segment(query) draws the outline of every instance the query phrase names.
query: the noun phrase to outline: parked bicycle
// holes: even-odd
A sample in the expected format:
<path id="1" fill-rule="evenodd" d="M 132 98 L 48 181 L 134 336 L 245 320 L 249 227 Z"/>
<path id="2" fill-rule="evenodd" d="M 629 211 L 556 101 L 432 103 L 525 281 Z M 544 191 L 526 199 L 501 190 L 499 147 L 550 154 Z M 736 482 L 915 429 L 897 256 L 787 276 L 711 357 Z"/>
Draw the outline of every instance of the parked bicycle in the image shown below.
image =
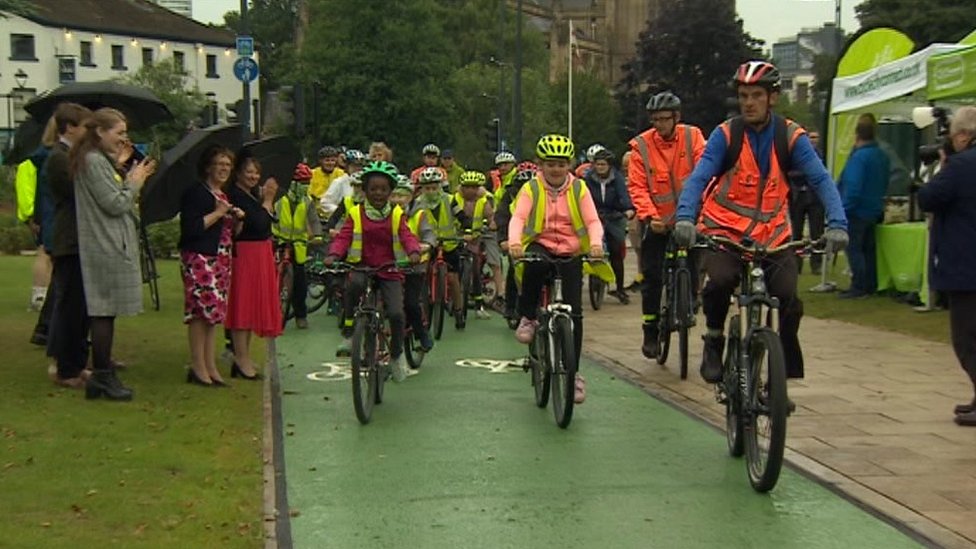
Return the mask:
<path id="1" fill-rule="evenodd" d="M 689 257 L 689 250 L 676 246 L 673 236 L 669 238 L 665 253 L 662 278 L 664 283 L 659 319 L 659 345 L 660 351 L 656 360 L 661 366 L 666 363 L 669 354 L 672 332 L 678 332 L 678 343 L 680 378 L 686 380 L 688 371 L 688 360 L 689 331 L 695 324 L 694 298 L 696 289 Z"/>
<path id="2" fill-rule="evenodd" d="M 737 309 L 729 321 L 723 380 L 716 384 L 716 398 L 726 409 L 726 433 L 729 452 L 734 457 L 746 456 L 748 476 L 753 489 L 759 492 L 767 492 L 776 486 L 783 462 L 789 402 L 787 392 L 785 361 L 782 344 L 776 329 L 779 322 L 779 300 L 769 294 L 763 267 L 764 260 L 776 253 L 793 249 L 811 249 L 810 240 L 792 241 L 777 247 L 767 248 L 747 239 L 740 243 L 724 237 L 705 237 L 704 247 L 739 254 L 742 263 L 740 287 L 733 296 Z"/>
<path id="3" fill-rule="evenodd" d="M 575 350 L 573 330 L 574 325 L 571 306 L 564 301 L 561 269 L 563 265 L 574 263 L 577 258 L 573 257 L 562 258 L 533 254 L 528 254 L 516 263 L 544 263 L 552 266 L 552 275 L 542 291 L 537 318 L 539 323 L 533 340 L 529 347 L 529 356 L 522 369 L 530 372 L 536 405 L 542 408 L 546 407 L 551 397 L 555 422 L 561 428 L 568 427 L 572 419 L 574 405 L 575 385 L 578 364 Z M 585 255 L 582 261 L 591 261 Z"/>

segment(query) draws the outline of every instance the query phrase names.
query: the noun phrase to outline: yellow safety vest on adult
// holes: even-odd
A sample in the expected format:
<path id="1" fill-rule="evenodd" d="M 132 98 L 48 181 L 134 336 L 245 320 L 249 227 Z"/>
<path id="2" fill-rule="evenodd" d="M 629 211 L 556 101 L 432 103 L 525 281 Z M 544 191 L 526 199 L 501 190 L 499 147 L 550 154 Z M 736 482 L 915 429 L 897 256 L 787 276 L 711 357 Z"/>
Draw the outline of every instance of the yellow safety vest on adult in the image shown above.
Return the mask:
<path id="1" fill-rule="evenodd" d="M 317 200 L 321 199 L 334 181 L 347 174 L 344 170 L 336 166 L 331 172 L 327 173 L 320 167 L 317 167 L 312 170 L 312 175 L 308 189 L 308 194 L 312 197 Z"/>
<path id="2" fill-rule="evenodd" d="M 349 217 L 353 223 L 353 231 L 352 240 L 346 256 L 346 261 L 350 263 L 359 263 L 362 259 L 363 237 L 363 223 L 362 218 L 363 212 L 361 206 L 356 205 L 349 212 Z M 399 236 L 399 229 L 403 211 L 399 206 L 394 206 L 391 213 L 392 219 L 391 225 L 393 248 L 395 260 L 398 264 L 404 264 L 409 260 L 402 246 Z"/>
<path id="3" fill-rule="evenodd" d="M 485 211 L 485 207 L 488 202 L 488 196 L 486 195 L 476 200 L 472 214 L 472 231 L 477 232 L 481 231 L 484 224 Z M 460 205 L 464 204 L 465 200 L 460 192 L 455 194 L 454 200 Z"/>
<path id="4" fill-rule="evenodd" d="M 291 192 L 279 199 L 275 206 L 277 222 L 272 225 L 272 231 L 276 239 L 292 243 L 295 253 L 294 262 L 300 265 L 305 263 L 307 258 L 308 224 L 308 212 L 311 205 L 311 199 L 304 197 L 298 198 L 298 204 L 293 206 L 292 202 L 295 198 Z"/>

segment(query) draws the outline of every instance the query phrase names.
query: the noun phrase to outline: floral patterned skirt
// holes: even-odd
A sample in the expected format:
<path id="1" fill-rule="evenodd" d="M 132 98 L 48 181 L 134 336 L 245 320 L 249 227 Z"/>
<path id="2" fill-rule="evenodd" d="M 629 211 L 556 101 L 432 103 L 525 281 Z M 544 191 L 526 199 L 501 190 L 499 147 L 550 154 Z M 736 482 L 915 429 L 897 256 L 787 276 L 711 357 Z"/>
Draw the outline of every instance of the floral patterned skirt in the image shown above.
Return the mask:
<path id="1" fill-rule="evenodd" d="M 211 325 L 221 324 L 224 320 L 227 312 L 227 298 L 231 280 L 231 258 L 230 247 L 222 243 L 218 248 L 218 254 L 213 256 L 185 250 L 181 252 L 181 269 L 185 293 L 184 324 L 196 319 L 201 319 Z"/>

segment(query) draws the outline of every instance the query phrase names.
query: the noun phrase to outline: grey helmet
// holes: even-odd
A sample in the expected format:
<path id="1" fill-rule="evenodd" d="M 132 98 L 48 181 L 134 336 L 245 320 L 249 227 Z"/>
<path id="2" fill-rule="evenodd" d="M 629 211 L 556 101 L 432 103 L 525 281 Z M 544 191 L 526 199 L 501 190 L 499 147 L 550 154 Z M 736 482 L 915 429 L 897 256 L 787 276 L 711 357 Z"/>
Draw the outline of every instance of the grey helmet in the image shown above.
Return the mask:
<path id="1" fill-rule="evenodd" d="M 664 91 L 652 96 L 649 100 L 646 106 L 646 110 L 650 112 L 661 111 L 680 111 L 681 107 L 681 102 L 679 97 L 670 91 Z"/>

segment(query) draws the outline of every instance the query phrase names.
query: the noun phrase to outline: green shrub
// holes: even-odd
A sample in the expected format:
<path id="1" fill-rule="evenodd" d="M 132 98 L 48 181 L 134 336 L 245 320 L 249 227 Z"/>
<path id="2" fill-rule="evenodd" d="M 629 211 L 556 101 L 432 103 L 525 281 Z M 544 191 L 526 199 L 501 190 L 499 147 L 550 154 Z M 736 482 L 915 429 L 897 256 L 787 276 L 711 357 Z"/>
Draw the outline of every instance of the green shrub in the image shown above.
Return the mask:
<path id="1" fill-rule="evenodd" d="M 18 254 L 23 250 L 32 250 L 36 249 L 35 241 L 32 233 L 27 226 L 17 221 L 15 214 L 11 213 L 0 212 L 0 253 L 7 254 Z"/>
<path id="2" fill-rule="evenodd" d="M 169 221 L 150 225 L 147 229 L 149 243 L 155 258 L 168 258 L 173 254 L 178 251 L 178 243 L 180 235 L 179 219 L 175 219 Z"/>

